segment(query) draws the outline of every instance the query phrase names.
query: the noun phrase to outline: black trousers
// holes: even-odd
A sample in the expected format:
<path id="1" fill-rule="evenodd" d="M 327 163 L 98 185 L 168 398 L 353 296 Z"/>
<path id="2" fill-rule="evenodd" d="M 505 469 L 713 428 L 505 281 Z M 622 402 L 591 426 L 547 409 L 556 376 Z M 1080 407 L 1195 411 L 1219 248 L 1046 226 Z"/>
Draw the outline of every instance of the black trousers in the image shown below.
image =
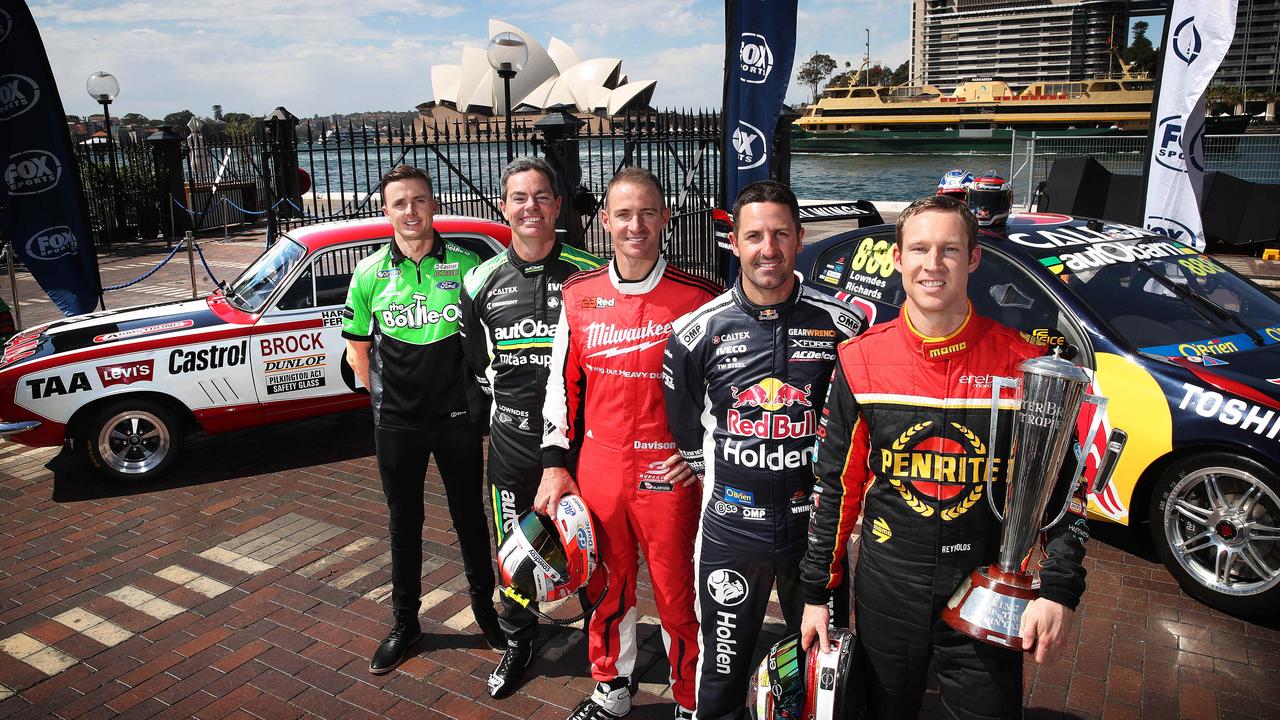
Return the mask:
<path id="1" fill-rule="evenodd" d="M 516 530 L 519 515 L 531 508 L 542 476 L 540 448 L 541 436 L 517 432 L 506 427 L 495 425 L 489 436 L 488 476 L 497 542 L 499 546 L 509 533 Z M 502 594 L 502 607 L 499 613 L 499 623 L 509 640 L 532 640 L 538 637 L 538 617 L 524 606 Z"/>
<path id="2" fill-rule="evenodd" d="M 492 563 L 493 553 L 484 512 L 482 483 L 483 461 L 482 437 L 474 425 L 468 425 L 432 431 L 375 427 L 377 462 L 388 507 L 392 568 L 392 606 L 396 614 L 416 615 L 420 606 L 425 478 L 429 457 L 433 455 L 443 481 L 448 508 L 458 537 L 465 575 L 468 581 L 472 607 L 491 614 L 495 579 Z"/>
<path id="3" fill-rule="evenodd" d="M 700 653 L 697 677 L 697 716 L 709 720 L 741 720 L 748 717 L 745 702 L 751 677 L 757 667 L 752 660 L 769 602 L 771 589 L 776 588 L 787 634 L 799 632 L 804 606 L 799 564 L 806 548 L 803 543 L 793 543 L 788 548 L 776 549 L 718 541 L 725 531 L 707 525 L 705 511 L 695 552 L 696 600 L 700 624 Z M 848 627 L 849 596 L 847 579 L 833 595 L 831 618 L 838 627 Z"/>

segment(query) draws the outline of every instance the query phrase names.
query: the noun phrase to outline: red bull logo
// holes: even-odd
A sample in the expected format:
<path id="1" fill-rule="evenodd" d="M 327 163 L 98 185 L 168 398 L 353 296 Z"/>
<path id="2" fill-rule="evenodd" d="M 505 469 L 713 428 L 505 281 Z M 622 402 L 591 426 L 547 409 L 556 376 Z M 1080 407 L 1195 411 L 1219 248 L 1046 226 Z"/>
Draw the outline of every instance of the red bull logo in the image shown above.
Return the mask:
<path id="1" fill-rule="evenodd" d="M 737 386 L 730 386 L 734 397 L 734 403 L 731 407 L 735 409 L 745 406 L 761 408 L 768 411 L 775 411 L 783 407 L 789 407 L 795 404 L 812 407 L 809 397 L 812 389 L 811 383 L 801 389 L 775 378 L 769 377 L 740 390 Z"/>

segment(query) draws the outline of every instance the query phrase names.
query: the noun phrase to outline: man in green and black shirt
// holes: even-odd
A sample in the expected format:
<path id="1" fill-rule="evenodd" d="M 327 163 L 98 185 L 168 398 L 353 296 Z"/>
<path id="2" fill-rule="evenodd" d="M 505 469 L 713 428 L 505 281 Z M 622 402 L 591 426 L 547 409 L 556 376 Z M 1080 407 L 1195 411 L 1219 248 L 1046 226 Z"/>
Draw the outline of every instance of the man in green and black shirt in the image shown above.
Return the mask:
<path id="1" fill-rule="evenodd" d="M 375 674 L 387 673 L 405 659 L 421 634 L 417 614 L 420 606 L 424 485 L 429 454 L 434 456 L 445 487 L 448 506 L 458 536 L 475 619 L 492 647 L 507 648 L 493 605 L 495 582 L 491 561 L 492 553 L 482 499 L 483 437 L 472 415 L 483 419 L 484 403 L 464 360 L 459 329 L 461 280 L 480 261 L 477 255 L 445 240 L 431 227 L 436 206 L 429 177 L 419 169 L 400 165 L 381 178 L 383 211 L 393 226 L 394 240 L 359 263 L 353 275 L 344 312 L 342 333 L 348 344 L 348 359 L 356 375 L 371 390 L 378 466 L 389 512 L 394 628 L 374 653 L 369 670 Z"/>

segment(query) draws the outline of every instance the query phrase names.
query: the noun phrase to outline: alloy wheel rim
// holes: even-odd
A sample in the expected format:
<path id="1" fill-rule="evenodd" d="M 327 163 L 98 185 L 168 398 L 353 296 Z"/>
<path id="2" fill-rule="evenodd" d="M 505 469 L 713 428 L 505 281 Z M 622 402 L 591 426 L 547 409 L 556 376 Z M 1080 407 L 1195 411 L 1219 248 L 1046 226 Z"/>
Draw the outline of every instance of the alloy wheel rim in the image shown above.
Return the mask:
<path id="1" fill-rule="evenodd" d="M 1166 502 L 1163 521 L 1166 540 L 1180 566 L 1200 584 L 1219 593 L 1236 596 L 1250 596 L 1265 592 L 1280 584 L 1280 498 L 1268 485 L 1251 473 L 1237 468 L 1216 466 L 1197 469 L 1182 478 L 1172 489 Z"/>
<path id="2" fill-rule="evenodd" d="M 172 443 L 168 428 L 156 415 L 143 411 L 132 410 L 119 413 L 108 420 L 97 438 L 98 455 L 109 468 L 124 474 L 142 474 L 155 468 L 168 456 Z"/>

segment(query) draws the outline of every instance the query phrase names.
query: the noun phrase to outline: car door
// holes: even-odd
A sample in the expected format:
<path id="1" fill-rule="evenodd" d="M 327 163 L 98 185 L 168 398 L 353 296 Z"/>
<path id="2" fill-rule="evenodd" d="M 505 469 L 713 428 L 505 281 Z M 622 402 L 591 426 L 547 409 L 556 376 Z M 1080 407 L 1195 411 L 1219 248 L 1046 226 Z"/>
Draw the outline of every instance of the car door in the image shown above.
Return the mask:
<path id="1" fill-rule="evenodd" d="M 346 344 L 341 336 L 342 312 L 352 274 L 358 262 L 388 242 L 384 239 L 338 246 L 317 252 L 302 268 L 286 289 L 273 298 L 258 324 L 251 345 L 256 389 L 269 422 L 358 408 L 367 404 L 367 392 L 359 383 L 346 358 Z"/>

